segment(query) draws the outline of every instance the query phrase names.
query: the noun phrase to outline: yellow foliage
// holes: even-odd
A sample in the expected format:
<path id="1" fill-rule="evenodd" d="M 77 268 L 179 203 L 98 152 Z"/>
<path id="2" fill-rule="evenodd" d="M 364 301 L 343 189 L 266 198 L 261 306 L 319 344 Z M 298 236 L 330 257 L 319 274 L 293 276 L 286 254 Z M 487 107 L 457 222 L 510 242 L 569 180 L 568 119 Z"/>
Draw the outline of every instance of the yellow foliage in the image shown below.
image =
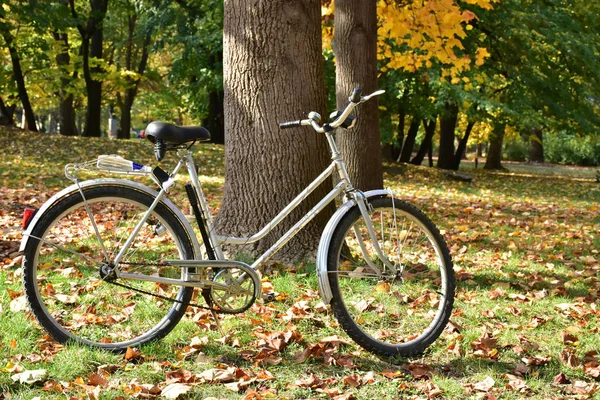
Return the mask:
<path id="1" fill-rule="evenodd" d="M 414 72 L 423 66 L 430 67 L 436 62 L 441 64 L 445 70 L 442 76 L 450 78 L 452 82 L 460 82 L 456 78 L 471 68 L 472 60 L 468 55 L 462 55 L 464 48 L 461 40 L 467 36 L 467 31 L 474 29 L 470 22 L 477 19 L 477 15 L 469 10 L 462 10 L 456 0 L 422 0 L 405 3 L 392 0 L 378 0 L 378 16 L 380 21 L 379 36 L 379 59 L 388 60 L 387 69 L 402 69 L 409 72 Z M 492 3 L 500 0 L 465 0 L 466 3 L 476 5 L 484 9 L 493 9 Z M 485 48 L 479 48 L 475 57 L 475 65 L 482 65 L 489 54 Z M 395 43 L 399 48 L 408 47 L 407 51 L 401 53 L 393 52 L 389 43 Z"/>
<path id="2" fill-rule="evenodd" d="M 401 2 L 394 0 L 377 0 L 377 10 L 379 22 L 378 35 L 378 59 L 387 61 L 380 71 L 384 72 L 390 69 L 401 69 L 408 72 L 415 72 L 422 67 L 431 68 L 435 62 L 443 66 L 442 77 L 458 83 L 461 74 L 470 69 L 474 60 L 476 66 L 481 66 L 490 55 L 486 48 L 479 48 L 474 58 L 464 53 L 464 47 L 461 40 L 467 37 L 467 32 L 473 29 L 471 22 L 478 18 L 473 11 L 460 9 L 458 0 L 415 0 L 408 2 Z M 332 50 L 333 28 L 331 22 L 335 11 L 334 0 L 322 4 L 323 30 L 323 47 L 327 50 Z M 463 3 L 475 5 L 483 9 L 493 9 L 493 3 L 501 0 L 462 0 Z M 400 52 L 392 50 L 392 44 L 408 50 Z M 474 87 L 469 81 L 463 81 L 469 86 L 468 91 Z"/>
<path id="3" fill-rule="evenodd" d="M 483 65 L 485 61 L 484 60 L 485 58 L 490 56 L 490 53 L 486 50 L 488 49 L 484 48 L 480 47 L 481 48 L 478 48 L 476 56 L 476 65 L 479 66 Z"/>

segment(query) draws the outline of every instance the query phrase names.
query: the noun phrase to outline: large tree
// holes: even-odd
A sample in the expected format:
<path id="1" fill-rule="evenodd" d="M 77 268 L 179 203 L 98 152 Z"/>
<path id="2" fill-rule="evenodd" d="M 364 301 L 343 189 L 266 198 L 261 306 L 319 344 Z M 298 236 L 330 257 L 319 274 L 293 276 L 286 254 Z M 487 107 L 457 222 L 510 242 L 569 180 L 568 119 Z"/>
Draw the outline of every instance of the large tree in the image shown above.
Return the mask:
<path id="1" fill-rule="evenodd" d="M 325 107 L 326 96 L 323 80 L 323 71 L 320 17 L 321 4 L 319 0 L 225 0 L 224 23 L 224 86 L 226 147 L 225 152 L 226 172 L 224 199 L 217 220 L 220 232 L 238 235 L 250 235 L 266 224 L 327 165 L 328 159 L 325 137 L 305 127 L 280 131 L 278 122 L 303 118 L 310 109 L 322 113 Z M 317 223 L 308 226 L 277 256 L 282 259 L 294 259 L 314 253 L 321 231 Z M 261 242 L 246 251 L 256 252 L 265 249 L 290 226 L 292 221 L 286 220 Z M 308 204 L 291 214 L 297 218 L 307 211 Z M 324 223 L 326 214 L 317 221 Z M 310 196 L 307 203 L 313 203 L 314 199 Z"/>
<path id="2" fill-rule="evenodd" d="M 335 9 L 334 50 L 336 58 L 336 90 L 337 106 L 341 111 L 348 103 L 348 96 L 354 87 L 361 87 L 367 94 L 377 90 L 377 10 L 375 1 L 351 0 L 335 0 Z M 338 143 L 346 161 L 347 169 L 355 187 L 362 190 L 369 190 L 383 187 L 383 177 L 379 128 L 378 105 L 377 98 L 363 105 L 356 111 L 358 118 L 356 127 L 338 134 Z"/>

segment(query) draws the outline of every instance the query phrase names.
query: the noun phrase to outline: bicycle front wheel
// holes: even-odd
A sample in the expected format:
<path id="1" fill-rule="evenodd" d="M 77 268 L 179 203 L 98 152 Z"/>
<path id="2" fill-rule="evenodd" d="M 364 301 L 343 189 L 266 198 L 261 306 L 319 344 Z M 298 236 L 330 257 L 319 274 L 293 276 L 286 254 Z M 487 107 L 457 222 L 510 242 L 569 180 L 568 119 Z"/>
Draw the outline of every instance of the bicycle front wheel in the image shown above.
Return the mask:
<path id="1" fill-rule="evenodd" d="M 71 341 L 118 351 L 163 337 L 174 328 L 184 314 L 193 293 L 193 288 L 149 281 L 123 280 L 107 274 L 114 259 L 147 211 L 155 198 L 144 192 L 117 185 L 105 185 L 83 188 L 85 202 L 79 190 L 60 200 L 43 214 L 32 231 L 24 252 L 24 288 L 32 311 L 39 323 L 60 343 Z M 152 277 L 182 278 L 182 268 L 159 264 L 162 259 L 193 259 L 193 247 L 184 227 L 172 210 L 160 202 L 144 223 L 119 264 L 120 271 Z"/>
<path id="2" fill-rule="evenodd" d="M 355 206 L 343 217 L 334 231 L 328 255 L 328 267 L 329 280 L 333 296 L 331 306 L 341 326 L 353 340 L 368 351 L 381 356 L 408 356 L 421 353 L 441 334 L 449 319 L 453 304 L 455 283 L 452 264 L 448 249 L 437 228 L 424 214 L 406 202 L 387 197 L 369 200 L 371 208 L 370 215 L 377 243 L 373 241 L 359 208 Z M 377 246 L 386 260 L 378 256 Z"/>

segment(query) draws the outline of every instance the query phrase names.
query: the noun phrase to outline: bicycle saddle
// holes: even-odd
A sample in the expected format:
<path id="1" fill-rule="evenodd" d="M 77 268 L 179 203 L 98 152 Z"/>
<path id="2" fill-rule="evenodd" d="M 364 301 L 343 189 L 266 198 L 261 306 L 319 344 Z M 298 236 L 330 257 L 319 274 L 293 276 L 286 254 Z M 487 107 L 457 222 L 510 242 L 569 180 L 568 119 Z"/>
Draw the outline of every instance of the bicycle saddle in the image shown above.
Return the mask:
<path id="1" fill-rule="evenodd" d="M 145 132 L 148 139 L 153 143 L 160 141 L 162 141 L 168 145 L 178 145 L 195 140 L 200 141 L 206 141 L 210 140 L 211 136 L 208 130 L 202 127 L 198 126 L 183 127 L 159 121 L 155 121 L 150 123 L 147 127 Z"/>

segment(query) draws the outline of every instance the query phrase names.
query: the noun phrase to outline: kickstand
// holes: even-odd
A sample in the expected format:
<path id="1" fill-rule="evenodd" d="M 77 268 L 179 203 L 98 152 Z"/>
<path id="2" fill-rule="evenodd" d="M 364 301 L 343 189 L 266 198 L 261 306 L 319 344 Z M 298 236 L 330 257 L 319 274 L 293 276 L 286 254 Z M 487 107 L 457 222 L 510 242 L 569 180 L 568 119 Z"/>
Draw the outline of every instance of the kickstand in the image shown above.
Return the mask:
<path id="1" fill-rule="evenodd" d="M 211 308 L 210 311 L 215 321 L 217 327 L 220 332 L 223 336 L 226 336 L 226 334 L 224 330 L 221 325 L 219 316 L 215 310 Z"/>
<path id="2" fill-rule="evenodd" d="M 213 303 L 211 298 L 210 295 L 210 289 L 206 288 L 202 289 L 202 294 L 205 300 L 205 301 L 209 308 L 212 316 L 215 321 L 217 328 L 223 336 L 227 336 L 224 330 L 221 325 L 219 316 L 216 311 L 213 307 Z"/>

